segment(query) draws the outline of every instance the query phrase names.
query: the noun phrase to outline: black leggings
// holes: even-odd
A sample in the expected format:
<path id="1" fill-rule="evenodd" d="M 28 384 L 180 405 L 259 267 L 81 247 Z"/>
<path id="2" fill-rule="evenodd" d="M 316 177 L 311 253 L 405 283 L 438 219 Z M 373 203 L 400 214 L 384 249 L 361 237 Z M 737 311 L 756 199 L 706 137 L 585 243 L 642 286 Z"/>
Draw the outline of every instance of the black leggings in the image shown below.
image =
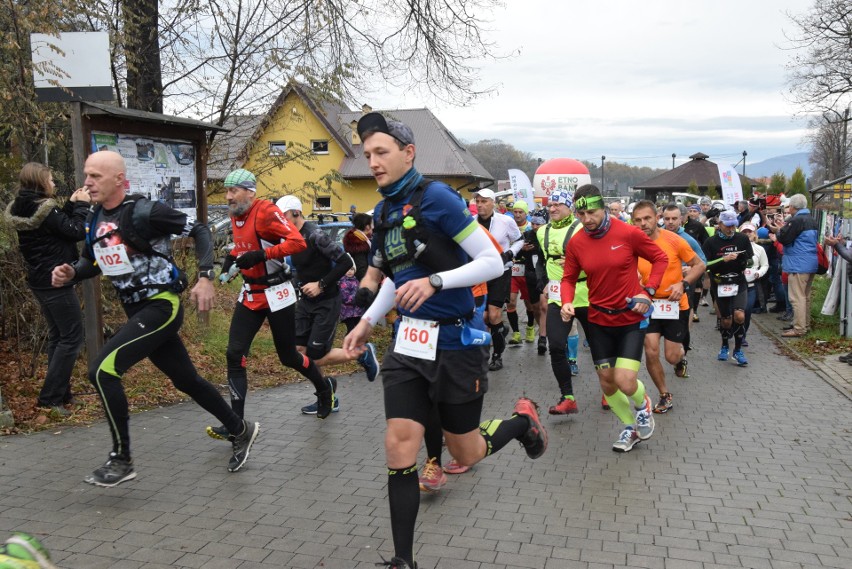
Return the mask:
<path id="1" fill-rule="evenodd" d="M 226 351 L 227 375 L 231 396 L 231 405 L 238 416 L 243 417 L 248 384 L 246 368 L 246 360 L 253 340 L 264 321 L 268 319 L 276 351 L 282 364 L 297 371 L 311 381 L 318 393 L 327 390 L 327 385 L 319 369 L 313 361 L 296 350 L 295 323 L 295 305 L 291 305 L 274 312 L 268 309 L 252 310 L 246 307 L 241 303 L 237 303 L 231 321 L 228 346 Z"/>
<path id="2" fill-rule="evenodd" d="M 546 329 L 551 367 L 559 387 L 562 396 L 568 396 L 573 395 L 572 376 L 566 353 L 567 349 L 567 339 L 573 324 L 573 320 L 567 323 L 563 321 L 560 314 L 561 306 L 550 302 L 547 307 Z"/>
<path id="3" fill-rule="evenodd" d="M 214 386 L 199 376 L 178 333 L 183 319 L 183 310 L 178 296 L 170 292 L 164 292 L 144 301 L 123 306 L 129 320 L 104 346 L 89 370 L 89 378 L 101 398 L 113 441 L 113 452 L 125 458 L 130 458 L 129 424 L 128 404 L 120 377 L 131 367 L 146 357 L 171 380 L 175 387 L 188 395 L 203 408 L 217 418 L 232 433 L 242 432 L 242 421 L 230 408 Z"/>

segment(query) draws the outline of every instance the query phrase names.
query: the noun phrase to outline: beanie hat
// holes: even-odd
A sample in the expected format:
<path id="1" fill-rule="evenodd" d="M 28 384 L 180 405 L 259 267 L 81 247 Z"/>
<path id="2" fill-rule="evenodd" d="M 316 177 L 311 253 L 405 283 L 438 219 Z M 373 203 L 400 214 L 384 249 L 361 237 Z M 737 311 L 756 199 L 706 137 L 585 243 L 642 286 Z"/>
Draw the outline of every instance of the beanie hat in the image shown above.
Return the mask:
<path id="1" fill-rule="evenodd" d="M 523 200 L 517 200 L 513 205 L 512 209 L 515 210 L 521 210 L 525 212 L 525 213 L 529 213 L 529 207 L 527 203 Z"/>
<path id="2" fill-rule="evenodd" d="M 757 230 L 756 234 L 759 239 L 767 239 L 769 235 L 769 231 L 766 227 L 762 227 Z"/>

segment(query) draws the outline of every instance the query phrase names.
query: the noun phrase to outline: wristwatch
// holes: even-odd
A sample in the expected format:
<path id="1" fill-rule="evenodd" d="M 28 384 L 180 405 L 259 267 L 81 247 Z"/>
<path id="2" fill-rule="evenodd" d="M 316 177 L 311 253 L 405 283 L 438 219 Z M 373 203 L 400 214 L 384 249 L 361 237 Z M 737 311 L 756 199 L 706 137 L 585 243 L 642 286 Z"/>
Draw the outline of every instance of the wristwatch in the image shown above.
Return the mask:
<path id="1" fill-rule="evenodd" d="M 649 287 L 645 287 L 645 289 L 644 289 L 648 294 L 650 298 L 653 298 L 655 296 L 656 290 L 655 288 Z"/>
<path id="2" fill-rule="evenodd" d="M 443 281 L 441 277 L 437 274 L 433 274 L 429 276 L 429 284 L 434 288 L 436 293 L 441 291 L 443 286 Z"/>
<path id="3" fill-rule="evenodd" d="M 682 283 L 684 291 L 688 291 L 691 289 L 691 285 L 686 280 L 682 280 Z"/>
<path id="4" fill-rule="evenodd" d="M 210 269 L 208 270 L 203 270 L 198 272 L 198 278 L 205 278 L 212 281 L 213 280 L 215 275 L 214 270 Z"/>

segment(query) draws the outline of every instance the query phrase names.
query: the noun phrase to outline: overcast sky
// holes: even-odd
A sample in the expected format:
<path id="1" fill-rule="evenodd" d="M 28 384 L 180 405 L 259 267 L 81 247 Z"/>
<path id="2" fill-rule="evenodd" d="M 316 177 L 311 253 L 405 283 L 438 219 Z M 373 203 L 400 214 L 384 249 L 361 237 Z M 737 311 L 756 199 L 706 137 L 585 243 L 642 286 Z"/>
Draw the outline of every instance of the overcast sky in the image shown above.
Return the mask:
<path id="1" fill-rule="evenodd" d="M 506 0 L 507 6 L 491 15 L 492 36 L 505 53 L 520 49 L 520 54 L 509 60 L 482 63 L 482 85 L 499 84 L 497 93 L 466 108 L 450 107 L 411 93 L 370 94 L 367 101 L 375 108 L 429 107 L 456 136 L 471 141 L 496 137 L 540 158 L 569 157 L 599 162 L 602 154 L 611 160 L 655 167 L 671 167 L 671 153 L 677 153 L 676 165 L 699 150 L 715 161 L 736 163 L 747 150 L 747 164 L 775 156 L 805 151 L 801 144 L 805 120 L 793 118 L 797 110 L 785 97 L 785 66 L 792 54 L 784 33 L 793 34 L 794 28 L 784 12 L 803 13 L 809 9 L 813 0 L 701 0 L 694 2 L 663 0 L 633 2 L 626 0 L 576 1 Z"/>

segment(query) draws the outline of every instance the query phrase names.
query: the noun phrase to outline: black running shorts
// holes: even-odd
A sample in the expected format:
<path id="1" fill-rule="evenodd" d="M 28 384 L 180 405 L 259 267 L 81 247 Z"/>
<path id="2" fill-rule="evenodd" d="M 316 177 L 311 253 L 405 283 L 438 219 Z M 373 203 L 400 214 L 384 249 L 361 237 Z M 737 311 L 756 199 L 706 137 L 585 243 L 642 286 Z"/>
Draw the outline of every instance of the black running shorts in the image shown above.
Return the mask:
<path id="1" fill-rule="evenodd" d="M 339 294 L 334 297 L 317 300 L 302 296 L 296 305 L 295 316 L 296 345 L 305 347 L 312 353 L 308 355 L 313 359 L 319 359 L 328 353 L 332 348 L 337 327 L 342 300 Z"/>
<path id="2" fill-rule="evenodd" d="M 509 301 L 511 286 L 511 270 L 506 270 L 502 275 L 492 280 L 487 282 L 487 287 L 488 293 L 487 302 L 489 306 L 503 307 Z"/>
<path id="3" fill-rule="evenodd" d="M 680 309 L 678 319 L 657 319 L 651 318 L 648 326 L 645 331 L 646 334 L 660 334 L 667 340 L 677 343 L 683 343 L 685 339 L 688 328 L 690 315 L 689 309 Z"/>

